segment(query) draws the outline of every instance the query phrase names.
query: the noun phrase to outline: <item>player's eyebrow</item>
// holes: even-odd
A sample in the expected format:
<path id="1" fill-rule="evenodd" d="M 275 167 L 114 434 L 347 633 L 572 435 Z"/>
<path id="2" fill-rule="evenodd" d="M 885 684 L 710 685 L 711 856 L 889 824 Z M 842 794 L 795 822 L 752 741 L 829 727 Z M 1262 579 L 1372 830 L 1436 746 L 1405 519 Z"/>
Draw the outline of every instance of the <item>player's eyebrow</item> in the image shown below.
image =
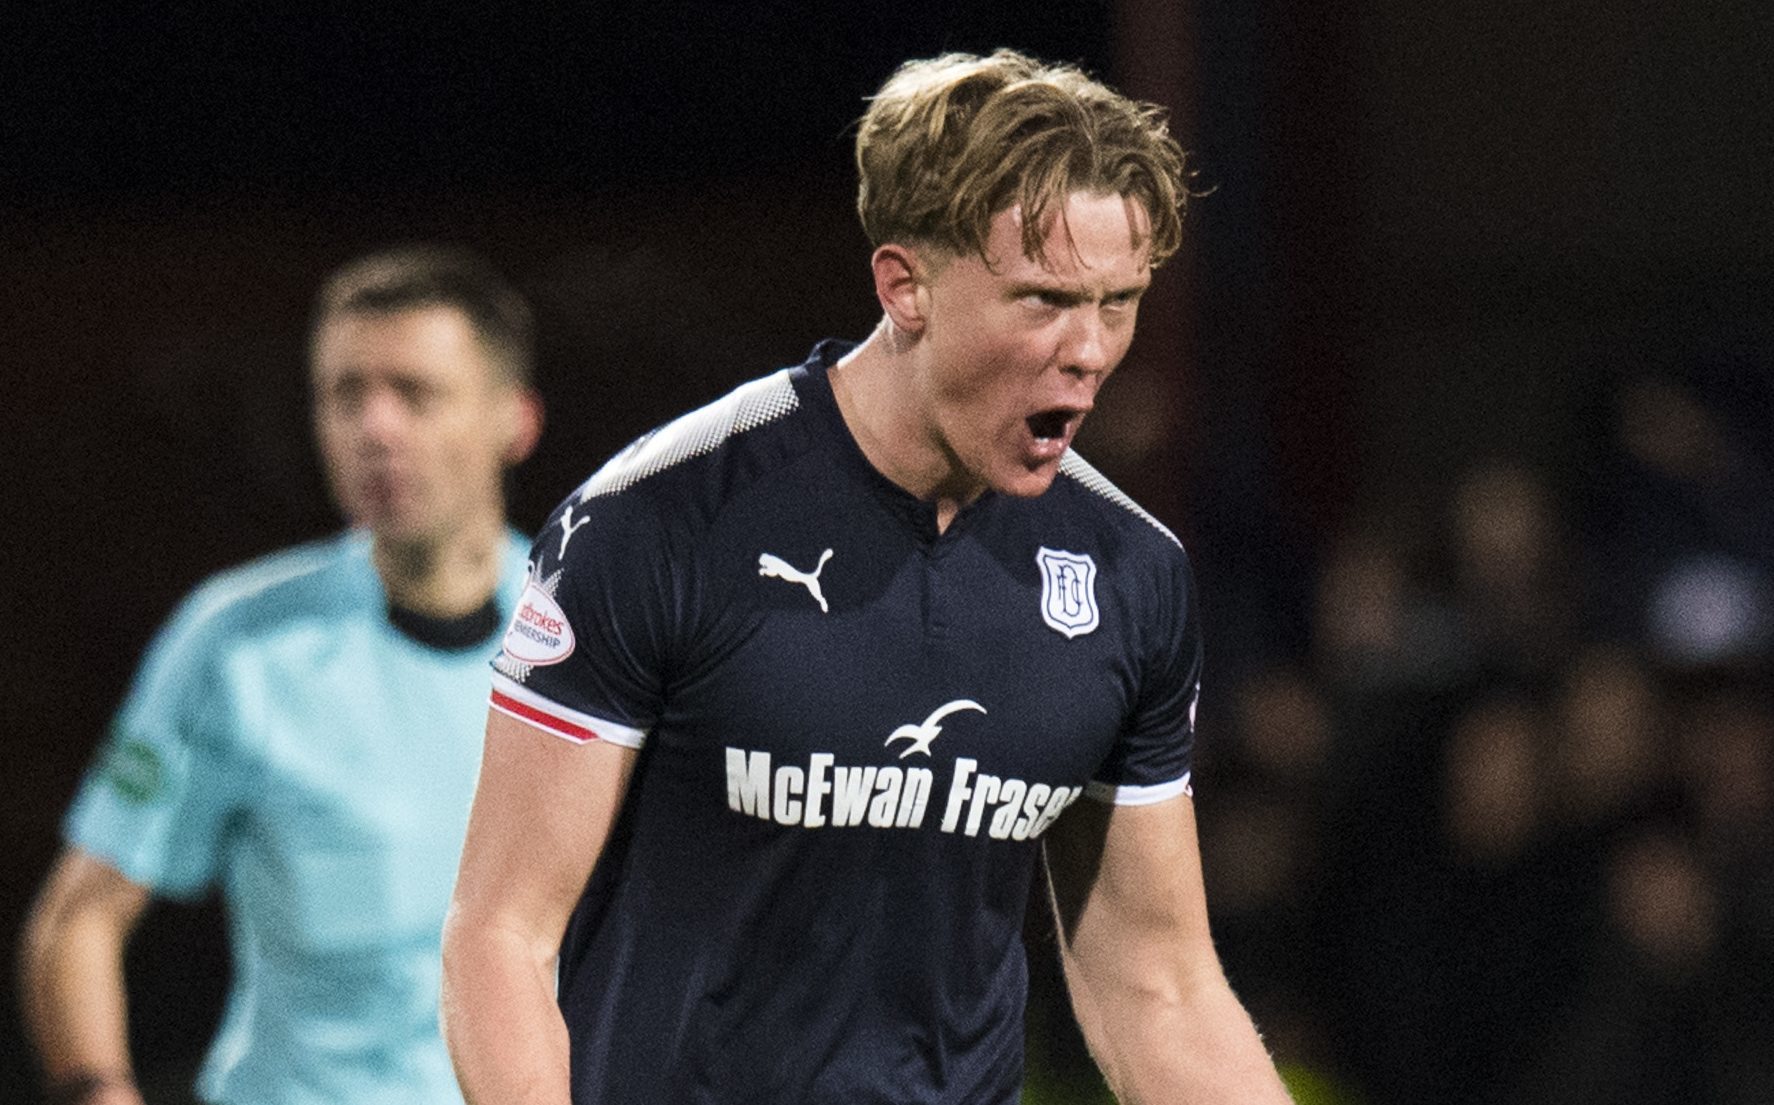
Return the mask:
<path id="1" fill-rule="evenodd" d="M 1044 300 L 1070 306 L 1083 301 L 1086 297 L 1082 290 L 1072 286 L 1034 282 L 1017 282 L 1008 286 L 1005 293 L 1008 299 L 1019 299 L 1029 296 L 1038 296 Z"/>
<path id="2" fill-rule="evenodd" d="M 1030 295 L 1038 295 L 1050 301 L 1066 306 L 1073 306 L 1098 300 L 1099 296 L 1094 290 L 1078 284 L 1062 283 L 1047 283 L 1033 280 L 1015 282 L 1007 289 L 1007 297 L 1014 299 Z M 1102 301 L 1137 299 L 1149 286 L 1149 279 L 1131 283 L 1125 286 L 1106 289 L 1099 295 Z"/>

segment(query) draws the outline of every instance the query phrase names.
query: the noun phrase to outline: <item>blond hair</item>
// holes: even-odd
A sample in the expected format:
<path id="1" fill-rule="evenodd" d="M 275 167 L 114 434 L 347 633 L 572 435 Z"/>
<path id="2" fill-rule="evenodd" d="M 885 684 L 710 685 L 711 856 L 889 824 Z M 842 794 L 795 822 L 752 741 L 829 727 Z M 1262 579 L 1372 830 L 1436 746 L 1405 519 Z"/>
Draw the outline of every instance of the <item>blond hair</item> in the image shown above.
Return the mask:
<path id="1" fill-rule="evenodd" d="M 1072 66 L 1047 64 L 1002 48 L 987 57 L 957 53 L 905 63 L 883 84 L 860 122 L 855 149 L 859 174 L 858 211 L 865 231 L 875 247 L 889 242 L 933 246 L 957 254 L 971 251 L 990 263 L 985 251 L 994 215 L 1020 205 L 1024 253 L 1038 259 L 1050 219 L 1074 192 L 1121 195 L 1140 201 L 1150 217 L 1150 262 L 1155 268 L 1180 246 L 1184 210 L 1189 194 L 1184 152 L 1169 133 L 1162 107 L 1128 99 Z"/>

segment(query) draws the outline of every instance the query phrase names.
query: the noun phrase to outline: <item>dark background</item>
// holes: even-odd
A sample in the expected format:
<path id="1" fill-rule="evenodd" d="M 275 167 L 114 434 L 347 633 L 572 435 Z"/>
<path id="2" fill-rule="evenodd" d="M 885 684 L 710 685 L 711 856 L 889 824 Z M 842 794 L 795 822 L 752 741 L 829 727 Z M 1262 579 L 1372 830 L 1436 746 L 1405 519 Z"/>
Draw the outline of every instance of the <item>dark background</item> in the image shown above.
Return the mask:
<path id="1" fill-rule="evenodd" d="M 0 370 L 3 374 L 5 717 L 12 769 L 0 809 L 9 854 L 0 869 L 0 943 L 13 947 L 22 914 L 57 845 L 56 824 L 149 636 L 181 595 L 212 570 L 335 527 L 307 436 L 303 343 L 309 296 L 331 267 L 374 246 L 426 237 L 470 243 L 505 268 L 538 305 L 549 426 L 542 449 L 522 472 L 513 517 L 527 529 L 604 457 L 651 424 L 803 354 L 821 336 L 862 337 L 876 319 L 853 201 L 849 138 L 866 96 L 902 58 L 1007 45 L 1083 65 L 1139 96 L 1167 104 L 1211 194 L 1190 213 L 1189 242 L 1147 302 L 1134 350 L 1080 448 L 1187 540 L 1198 561 L 1213 657 L 1224 681 L 1311 648 L 1310 594 L 1324 551 L 1358 519 L 1378 518 L 1406 542 L 1432 530 L 1450 489 L 1473 460 L 1507 452 L 1570 492 L 1591 476 L 1598 401 L 1625 367 L 1676 364 L 1741 349 L 1763 375 L 1774 330 L 1774 127 L 1774 20 L 1753 0 L 1680 5 L 1600 0 L 1205 4 L 1126 0 L 1044 5 L 704 3 L 669 0 L 492 13 L 477 6 L 9 4 L 0 22 Z M 130 953 L 143 1080 L 176 1095 L 207 1035 L 226 962 L 213 907 L 157 911 Z M 0 1100 L 31 1100 L 32 1071 L 10 1000 L 0 1019 Z M 1203 711 L 1203 749 L 1231 724 Z"/>

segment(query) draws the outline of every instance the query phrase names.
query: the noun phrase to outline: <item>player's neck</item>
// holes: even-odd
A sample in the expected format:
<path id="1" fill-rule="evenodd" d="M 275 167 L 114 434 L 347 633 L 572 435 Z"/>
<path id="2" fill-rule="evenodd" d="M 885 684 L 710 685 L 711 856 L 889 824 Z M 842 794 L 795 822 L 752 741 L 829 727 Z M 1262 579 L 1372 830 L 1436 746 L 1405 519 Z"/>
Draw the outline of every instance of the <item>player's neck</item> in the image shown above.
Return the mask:
<path id="1" fill-rule="evenodd" d="M 396 540 L 378 536 L 373 540 L 372 559 L 390 603 L 413 612 L 439 618 L 454 618 L 482 609 L 497 587 L 501 572 L 504 537 L 504 524 L 496 517 L 463 528 L 440 540 Z"/>
<path id="2" fill-rule="evenodd" d="M 984 489 L 955 462 L 921 415 L 914 384 L 915 367 L 908 351 L 909 339 L 895 336 L 885 319 L 870 337 L 830 370 L 829 376 L 838 408 L 850 432 L 869 463 L 891 481 L 920 500 L 935 502 L 938 532 L 944 531 L 961 508 L 976 498 Z"/>

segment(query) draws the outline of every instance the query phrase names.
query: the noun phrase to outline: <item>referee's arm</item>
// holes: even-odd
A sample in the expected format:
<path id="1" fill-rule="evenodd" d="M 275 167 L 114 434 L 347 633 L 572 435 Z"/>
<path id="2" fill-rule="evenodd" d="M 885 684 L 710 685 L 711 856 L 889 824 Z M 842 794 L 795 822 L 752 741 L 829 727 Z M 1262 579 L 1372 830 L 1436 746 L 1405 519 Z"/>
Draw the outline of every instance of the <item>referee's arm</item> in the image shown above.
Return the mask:
<path id="1" fill-rule="evenodd" d="M 1288 1096 L 1249 1017 L 1227 984 L 1210 936 L 1192 798 L 1180 795 L 1149 806 L 1079 803 L 1058 820 L 1047 836 L 1046 855 L 1066 977 L 1075 1011 L 1092 1052 L 1119 1100 L 1130 1105 L 1236 1102 L 1245 1105 L 1289 1102 Z"/>
<path id="2" fill-rule="evenodd" d="M 91 1105 L 140 1105 L 142 1099 L 134 1083 L 128 1044 L 124 949 L 150 900 L 150 890 L 124 876 L 110 862 L 71 845 L 60 854 L 24 925 L 20 950 L 20 988 L 25 1024 L 43 1065 L 49 1099 Z"/>
<path id="3" fill-rule="evenodd" d="M 554 965 L 564 929 L 612 827 L 637 756 L 633 750 L 599 741 L 578 746 L 499 712 L 489 712 L 485 750 L 454 895 L 444 927 L 441 1024 L 464 1095 L 471 1105 L 565 1105 L 570 1101 L 568 1033 L 556 1003 Z"/>

